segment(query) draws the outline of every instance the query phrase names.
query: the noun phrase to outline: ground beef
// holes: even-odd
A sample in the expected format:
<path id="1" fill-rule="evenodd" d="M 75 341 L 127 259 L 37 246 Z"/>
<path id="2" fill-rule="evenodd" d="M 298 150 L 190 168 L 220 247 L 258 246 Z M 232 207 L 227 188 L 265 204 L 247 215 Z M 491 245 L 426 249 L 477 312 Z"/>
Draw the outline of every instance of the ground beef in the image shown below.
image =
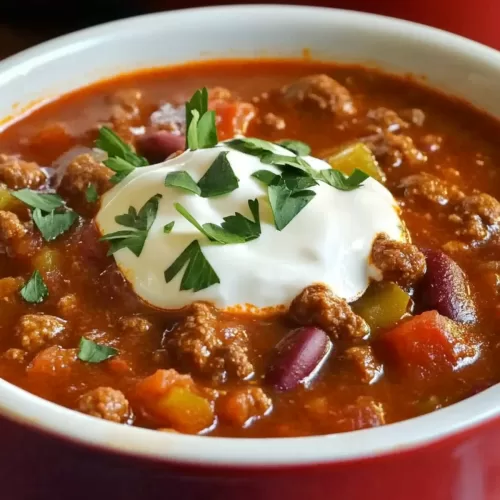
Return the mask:
<path id="1" fill-rule="evenodd" d="M 24 279 L 20 277 L 6 277 L 0 279 L 0 300 L 7 302 L 12 302 L 18 295 L 20 289 L 24 283 Z"/>
<path id="2" fill-rule="evenodd" d="M 74 364 L 78 361 L 77 354 L 77 349 L 65 349 L 57 345 L 55 345 L 41 351 L 36 355 L 27 369 L 28 373 L 49 375 L 54 376 L 60 376 L 69 374 Z"/>
<path id="3" fill-rule="evenodd" d="M 25 361 L 27 354 L 26 352 L 20 349 L 12 348 L 9 349 L 3 353 L 2 357 L 9 360 L 18 362 L 20 363 Z"/>
<path id="4" fill-rule="evenodd" d="M 346 406 L 338 417 L 341 425 L 341 430 L 343 431 L 360 430 L 358 429 L 377 427 L 386 423 L 385 411 L 382 404 L 369 396 L 359 396 L 356 400 L 354 404 Z"/>
<path id="5" fill-rule="evenodd" d="M 421 253 L 417 247 L 409 243 L 392 240 L 386 234 L 379 234 L 373 243 L 371 255 L 373 264 L 382 272 L 382 279 L 385 281 L 391 281 L 405 287 L 411 286 L 419 280 L 425 274 L 426 268 L 425 256 Z"/>
<path id="6" fill-rule="evenodd" d="M 341 338 L 346 339 L 359 338 L 363 337 L 369 333 L 369 328 L 363 319 L 355 314 L 345 300 L 335 296 L 329 288 L 325 284 L 318 283 L 305 288 L 292 302 L 287 315 L 295 322 L 303 326 L 316 326 L 323 329 L 334 339 Z"/>
<path id="7" fill-rule="evenodd" d="M 383 372 L 383 365 L 376 360 L 371 346 L 355 346 L 347 349 L 344 353 L 344 357 L 355 371 L 359 378 L 363 383 L 370 384 L 376 382 Z"/>
<path id="8" fill-rule="evenodd" d="M 264 124 L 271 129 L 276 130 L 283 130 L 286 128 L 286 124 L 285 119 L 272 113 L 268 113 L 263 116 L 262 120 L 263 124 Z"/>
<path id="9" fill-rule="evenodd" d="M 129 143 L 134 143 L 134 132 L 130 129 L 139 124 L 140 114 L 140 105 L 142 98 L 142 94 L 140 90 L 136 89 L 122 89 L 113 94 L 109 100 L 111 104 L 111 122 L 113 130 L 125 141 Z"/>
<path id="10" fill-rule="evenodd" d="M 28 314 L 21 317 L 17 325 L 16 331 L 21 341 L 23 348 L 29 352 L 37 352 L 47 344 L 53 341 L 64 331 L 65 321 L 55 316 L 40 314 Z"/>
<path id="11" fill-rule="evenodd" d="M 91 185 L 95 187 L 98 194 L 102 194 L 112 187 L 110 179 L 113 175 L 113 171 L 106 167 L 89 154 L 83 154 L 78 156 L 68 165 L 57 190 L 65 196 L 76 196 L 84 200 L 87 188 Z"/>
<path id="12" fill-rule="evenodd" d="M 343 86 L 329 76 L 322 74 L 303 77 L 289 85 L 282 87 L 281 92 L 285 101 L 290 105 L 312 110 L 321 109 L 337 115 L 352 115 L 356 112 L 350 92 Z"/>
<path id="13" fill-rule="evenodd" d="M 408 128 L 409 124 L 403 119 L 394 111 L 384 107 L 380 107 L 375 109 L 369 110 L 367 114 L 367 118 L 377 126 L 381 127 L 381 129 L 391 131 L 389 132 L 394 132 L 399 130 Z M 380 132 L 380 129 L 375 129 Z"/>
<path id="14" fill-rule="evenodd" d="M 421 199 L 423 198 L 432 203 L 436 203 L 440 205 L 446 205 L 449 203 L 455 203 L 464 198 L 464 194 L 459 190 L 457 186 L 451 185 L 445 181 L 433 175 L 425 173 L 421 173 L 405 177 L 401 183 L 401 187 L 404 188 L 404 196 L 411 200 L 416 198 Z"/>
<path id="15" fill-rule="evenodd" d="M 427 158 L 425 154 L 416 147 L 411 137 L 406 135 L 392 133 L 391 131 L 382 131 L 368 136 L 362 139 L 362 140 L 371 150 L 376 158 L 382 163 L 387 166 L 398 167 L 405 163 L 414 166 L 426 162 Z"/>
<path id="16" fill-rule="evenodd" d="M 237 425 L 242 427 L 248 424 L 252 421 L 262 417 L 268 413 L 272 407 L 272 401 L 260 387 L 250 387 L 241 390 L 229 392 L 226 396 L 221 397 L 217 402 L 218 415 L 224 421 L 232 425 Z"/>
<path id="17" fill-rule="evenodd" d="M 118 423 L 125 423 L 129 422 L 131 416 L 129 403 L 122 392 L 108 387 L 100 387 L 86 393 L 79 398 L 77 407 L 80 412 L 96 417 Z"/>
<path id="18" fill-rule="evenodd" d="M 400 114 L 403 119 L 407 120 L 417 127 L 423 127 L 426 117 L 424 111 L 418 108 L 411 108 L 403 110 Z"/>
<path id="19" fill-rule="evenodd" d="M 458 235 L 462 235 L 476 242 L 486 239 L 491 234 L 498 231 L 500 227 L 500 202 L 488 194 L 480 193 L 465 197 L 456 207 L 455 212 L 458 217 L 456 220 L 462 222 L 462 227 L 457 232 Z"/>
<path id="20" fill-rule="evenodd" d="M 168 347 L 174 357 L 178 359 L 188 371 L 195 370 L 202 374 L 208 375 L 219 381 L 223 381 L 227 375 L 241 379 L 245 379 L 253 373 L 254 369 L 248 355 L 248 339 L 244 329 L 237 327 L 230 328 L 219 321 L 217 310 L 211 305 L 201 302 L 191 304 L 189 313 L 169 335 L 167 342 Z"/>
<path id="21" fill-rule="evenodd" d="M 4 182 L 10 189 L 33 188 L 37 188 L 46 181 L 46 176 L 42 169 L 34 162 L 27 162 L 17 157 L 0 154 L 0 182 Z"/>
<path id="22" fill-rule="evenodd" d="M 78 311 L 78 300 L 76 294 L 69 294 L 60 298 L 57 305 L 58 311 L 60 315 L 64 318 L 68 319 L 75 315 Z"/>
<path id="23" fill-rule="evenodd" d="M 120 329 L 125 332 L 145 334 L 151 329 L 152 325 L 147 319 L 140 316 L 128 316 L 120 318 L 118 324 Z"/>
<path id="24" fill-rule="evenodd" d="M 0 242 L 7 242 L 11 240 L 22 238 L 26 234 L 27 230 L 23 223 L 20 220 L 17 215 L 11 212 L 5 211 L 0 211 Z"/>

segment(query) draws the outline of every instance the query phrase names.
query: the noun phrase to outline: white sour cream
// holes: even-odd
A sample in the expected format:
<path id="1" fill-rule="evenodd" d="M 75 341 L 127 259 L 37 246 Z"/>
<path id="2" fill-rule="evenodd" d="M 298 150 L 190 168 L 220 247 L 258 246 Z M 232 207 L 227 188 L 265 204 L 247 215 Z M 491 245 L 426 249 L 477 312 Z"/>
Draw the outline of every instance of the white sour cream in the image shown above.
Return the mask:
<path id="1" fill-rule="evenodd" d="M 397 240 L 405 240 L 405 234 L 395 201 L 387 189 L 372 178 L 367 179 L 360 188 L 347 192 L 338 190 L 324 183 L 311 188 L 317 195 L 282 231 L 276 230 L 268 200 L 266 186 L 250 175 L 258 170 L 265 169 L 280 173 L 275 167 L 262 164 L 258 158 L 230 149 L 222 143 L 215 148 L 191 151 L 159 164 L 135 169 L 128 177 L 105 194 L 96 221 L 102 235 L 125 229 L 114 221 L 116 216 L 127 212 L 130 206 L 140 209 L 148 199 L 158 193 L 162 195 L 157 215 L 140 256 L 136 257 L 129 249 L 121 249 L 114 254 L 117 264 L 139 297 L 151 305 L 161 309 L 177 309 L 199 300 L 211 301 L 220 309 L 243 304 L 263 308 L 286 305 L 307 286 L 318 281 L 327 284 L 336 295 L 350 301 L 362 295 L 369 283 L 370 278 L 379 279 L 381 274 L 369 263 L 372 244 L 377 234 L 383 232 Z M 238 212 L 253 220 L 247 203 L 254 199 L 259 199 L 262 233 L 259 238 L 246 243 L 225 245 L 213 244 L 175 210 L 174 203 L 180 203 L 202 224 L 210 222 L 219 225 L 224 217 Z M 180 189 L 164 186 L 165 176 L 172 171 L 186 170 L 196 182 L 201 178 L 221 151 L 228 151 L 227 157 L 239 181 L 239 188 L 228 194 L 211 198 L 203 198 Z M 179 290 L 183 270 L 169 283 L 165 283 L 164 272 L 194 239 L 199 240 L 203 252 L 220 279 L 220 283 L 197 292 Z M 309 164 L 316 170 L 330 168 L 326 162 L 312 157 L 305 157 Z M 173 220 L 175 224 L 171 234 L 164 234 L 163 227 Z M 283 148 L 275 147 L 278 154 L 292 154 Z"/>

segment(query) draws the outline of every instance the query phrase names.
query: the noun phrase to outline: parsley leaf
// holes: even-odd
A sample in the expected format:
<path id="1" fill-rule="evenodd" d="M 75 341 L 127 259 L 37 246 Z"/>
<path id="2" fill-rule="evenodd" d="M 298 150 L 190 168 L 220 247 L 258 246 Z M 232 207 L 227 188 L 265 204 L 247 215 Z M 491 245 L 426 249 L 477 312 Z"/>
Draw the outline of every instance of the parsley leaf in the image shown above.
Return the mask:
<path id="1" fill-rule="evenodd" d="M 268 185 L 268 195 L 275 222 L 276 228 L 280 231 L 284 229 L 303 208 L 312 200 L 316 193 L 314 191 L 306 190 L 295 191 L 290 189 L 283 178 L 279 178 L 281 179 L 275 184 Z"/>
<path id="2" fill-rule="evenodd" d="M 64 201 L 58 194 L 42 193 L 28 189 L 23 189 L 11 192 L 12 195 L 30 207 L 35 209 L 37 208 L 45 212 L 50 212 L 55 209 L 64 206 Z"/>
<path id="3" fill-rule="evenodd" d="M 226 194 L 238 188 L 239 185 L 238 180 L 227 158 L 228 151 L 219 153 L 219 154 L 203 176 L 199 181 L 198 185 L 201 191 L 201 196 L 207 198 Z"/>
<path id="4" fill-rule="evenodd" d="M 268 170 L 259 170 L 253 173 L 252 176 L 258 180 L 266 185 L 269 185 L 278 179 L 280 176 Z"/>
<path id="5" fill-rule="evenodd" d="M 213 147 L 217 144 L 218 140 L 217 136 L 216 119 L 215 111 L 208 111 L 208 92 L 206 88 L 196 90 L 190 101 L 186 102 L 186 148 L 193 150 Z"/>
<path id="6" fill-rule="evenodd" d="M 175 221 L 172 221 L 164 226 L 163 231 L 165 234 L 169 234 L 172 230 L 175 224 Z"/>
<path id="7" fill-rule="evenodd" d="M 111 358 L 117 355 L 119 351 L 114 348 L 96 343 L 84 337 L 81 337 L 79 345 L 79 350 L 77 355 L 80 360 L 85 362 L 94 363 L 99 363 Z"/>
<path id="8" fill-rule="evenodd" d="M 267 153 L 275 153 L 275 149 L 273 143 L 261 139 L 253 138 L 237 138 L 224 142 L 225 145 L 240 152 L 254 156 L 261 157 Z"/>
<path id="9" fill-rule="evenodd" d="M 296 140 L 280 140 L 277 144 L 287 149 L 292 152 L 298 156 L 306 156 L 311 153 L 311 149 L 309 145 L 303 142 Z"/>
<path id="10" fill-rule="evenodd" d="M 105 235 L 100 238 L 101 241 L 110 241 L 110 246 L 107 255 L 111 255 L 123 248 L 127 248 L 138 257 L 142 252 L 146 240 L 150 229 L 156 217 L 159 206 L 159 201 L 163 196 L 160 194 L 156 194 L 147 201 L 137 213 L 135 207 L 130 206 L 127 214 L 119 215 L 115 217 L 115 221 L 122 226 L 134 228 L 130 230 L 121 230 Z"/>
<path id="11" fill-rule="evenodd" d="M 103 162 L 106 166 L 116 173 L 110 180 L 115 183 L 119 182 L 137 167 L 147 166 L 148 162 L 145 158 L 135 154 L 131 147 L 109 128 L 104 126 L 99 129 L 99 136 L 95 143 L 96 147 L 104 151 L 108 154 L 108 159 Z"/>
<path id="12" fill-rule="evenodd" d="M 89 184 L 85 192 L 85 196 L 88 203 L 93 203 L 97 202 L 98 198 L 98 194 L 96 188 L 94 184 Z"/>
<path id="13" fill-rule="evenodd" d="M 257 199 L 248 201 L 249 208 L 254 218 L 254 222 L 237 212 L 236 211 L 235 215 L 224 217 L 224 222 L 220 225 L 224 230 L 237 235 L 244 239 L 244 241 L 250 241 L 259 237 L 261 233 L 260 217 L 259 210 L 259 203 Z"/>
<path id="14" fill-rule="evenodd" d="M 337 189 L 344 191 L 350 191 L 359 188 L 362 184 L 369 176 L 369 175 L 359 169 L 355 169 L 351 175 L 347 177 L 341 172 L 337 170 L 333 169 L 324 169 L 326 170 L 321 170 L 322 180 Z"/>
<path id="15" fill-rule="evenodd" d="M 188 172 L 184 171 L 174 171 L 166 175 L 165 182 L 165 186 L 170 187 L 180 188 L 198 195 L 202 194 L 201 193 L 201 189 L 192 178 Z"/>
<path id="16" fill-rule="evenodd" d="M 48 289 L 39 271 L 35 270 L 30 278 L 20 290 L 20 294 L 25 301 L 34 304 L 43 302 L 48 295 Z"/>
<path id="17" fill-rule="evenodd" d="M 43 237 L 47 241 L 52 241 L 69 229 L 77 219 L 77 214 L 73 211 L 68 211 L 60 213 L 55 212 L 54 210 L 47 214 L 43 214 L 40 208 L 36 208 L 33 212 L 32 217 L 35 224 L 40 231 Z"/>
<path id="18" fill-rule="evenodd" d="M 210 240 L 221 244 L 240 243 L 244 242 L 245 239 L 236 234 L 233 234 L 214 224 L 208 223 L 201 225 L 196 220 L 183 206 L 176 202 L 173 207 L 197 229 Z"/>
<path id="19" fill-rule="evenodd" d="M 212 267 L 203 254 L 198 240 L 193 240 L 188 246 L 164 273 L 165 280 L 168 284 L 178 274 L 187 262 L 187 266 L 181 281 L 180 290 L 192 290 L 196 292 L 221 282 L 219 278 Z"/>

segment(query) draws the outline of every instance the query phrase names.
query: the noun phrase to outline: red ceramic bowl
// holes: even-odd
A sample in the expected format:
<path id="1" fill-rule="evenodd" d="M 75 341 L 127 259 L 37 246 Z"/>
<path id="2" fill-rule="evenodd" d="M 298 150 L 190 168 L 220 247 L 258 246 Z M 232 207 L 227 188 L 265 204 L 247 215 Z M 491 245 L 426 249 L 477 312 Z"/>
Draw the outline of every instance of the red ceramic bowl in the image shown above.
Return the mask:
<path id="1" fill-rule="evenodd" d="M 500 493 L 500 385 L 453 406 L 422 417 L 369 430 L 326 436 L 278 439 L 236 439 L 190 436 L 126 427 L 79 414 L 40 399 L 0 380 L 0 415 L 7 419 L 1 425 L 0 498 L 8 500 L 51 499 L 198 498 L 224 500 L 311 499 L 366 500 L 499 500 Z M 146 16 L 101 26 L 55 40 L 16 56 L 0 64 L 0 116 L 7 116 L 31 103 L 40 102 L 86 84 L 125 71 L 204 58 L 284 56 L 346 61 L 375 65 L 388 70 L 425 76 L 429 84 L 466 99 L 500 118 L 498 86 L 500 79 L 500 53 L 467 40 L 433 29 L 396 20 L 351 12 L 301 7 L 266 6 L 199 9 Z"/>

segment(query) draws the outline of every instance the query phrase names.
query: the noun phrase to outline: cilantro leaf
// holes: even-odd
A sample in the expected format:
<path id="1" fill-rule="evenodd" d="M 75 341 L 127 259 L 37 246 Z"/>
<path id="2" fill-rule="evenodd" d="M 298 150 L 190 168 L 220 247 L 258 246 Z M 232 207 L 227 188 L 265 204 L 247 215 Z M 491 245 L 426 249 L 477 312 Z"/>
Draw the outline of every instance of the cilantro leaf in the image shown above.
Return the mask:
<path id="1" fill-rule="evenodd" d="M 210 240 L 221 244 L 240 243 L 244 242 L 245 239 L 236 234 L 232 234 L 232 233 L 215 224 L 208 223 L 201 225 L 196 220 L 183 206 L 175 202 L 174 206 L 177 211 L 197 229 Z"/>
<path id="2" fill-rule="evenodd" d="M 275 222 L 276 228 L 280 231 L 284 229 L 303 208 L 312 200 L 316 193 L 313 191 L 308 190 L 294 191 L 288 188 L 284 179 L 280 178 L 279 183 L 268 185 L 268 195 Z"/>
<path id="3" fill-rule="evenodd" d="M 85 196 L 88 203 L 93 203 L 97 202 L 98 198 L 98 194 L 96 188 L 94 184 L 89 184 L 85 192 Z"/>
<path id="4" fill-rule="evenodd" d="M 119 215 L 115 217 L 115 221 L 122 226 L 133 228 L 129 230 L 122 230 L 107 234 L 100 238 L 101 241 L 110 241 L 110 246 L 107 255 L 111 255 L 123 248 L 127 248 L 138 257 L 142 252 L 146 240 L 150 229 L 157 215 L 160 200 L 163 196 L 160 194 L 156 194 L 148 200 L 141 208 L 138 213 L 134 206 L 130 206 L 127 214 Z"/>
<path id="5" fill-rule="evenodd" d="M 285 182 L 286 186 L 293 191 L 300 191 L 319 184 L 314 178 L 302 172 L 294 171 L 287 170 L 282 173 L 281 177 Z"/>
<path id="6" fill-rule="evenodd" d="M 20 290 L 20 294 L 25 301 L 29 303 L 34 303 L 34 304 L 43 302 L 48 295 L 48 289 L 39 271 L 35 270 L 30 278 Z"/>
<path id="7" fill-rule="evenodd" d="M 201 193 L 201 189 L 192 178 L 188 172 L 184 171 L 174 171 L 166 175 L 165 182 L 165 186 L 170 187 L 180 188 L 198 195 L 202 194 Z"/>
<path id="8" fill-rule="evenodd" d="M 311 153 L 311 149 L 309 145 L 303 142 L 296 140 L 280 140 L 277 144 L 287 149 L 292 152 L 298 156 L 306 156 Z"/>
<path id="9" fill-rule="evenodd" d="M 199 181 L 198 185 L 201 191 L 201 196 L 207 198 L 226 194 L 238 188 L 239 185 L 238 180 L 227 158 L 228 151 L 219 153 L 219 154 L 203 176 Z"/>
<path id="10" fill-rule="evenodd" d="M 115 175 L 111 178 L 111 182 L 118 183 L 137 167 L 147 166 L 148 162 L 145 158 L 136 154 L 128 144 L 124 141 L 108 127 L 103 126 L 99 130 L 99 136 L 95 143 L 96 147 L 104 151 L 108 154 L 108 159 L 103 162 L 106 166 L 115 172 Z"/>
<path id="11" fill-rule="evenodd" d="M 42 193 L 28 189 L 22 189 L 20 190 L 10 192 L 13 196 L 32 208 L 35 209 L 37 208 L 45 212 L 49 212 L 65 205 L 64 201 L 58 194 Z"/>
<path id="12" fill-rule="evenodd" d="M 271 184 L 279 178 L 279 175 L 272 172 L 268 170 L 259 170 L 253 173 L 252 176 L 261 182 L 267 185 Z"/>
<path id="13" fill-rule="evenodd" d="M 333 187 L 343 191 L 350 191 L 359 188 L 362 184 L 369 176 L 369 175 L 359 169 L 355 169 L 351 175 L 347 177 L 340 171 L 333 169 L 324 169 L 326 170 L 321 170 L 322 180 Z"/>
<path id="14" fill-rule="evenodd" d="M 33 212 L 32 217 L 35 224 L 40 231 L 43 237 L 47 241 L 52 241 L 69 229 L 77 219 L 77 214 L 73 211 L 69 211 L 58 213 L 53 210 L 49 213 L 44 215 L 40 208 L 36 208 Z"/>
<path id="15" fill-rule="evenodd" d="M 196 91 L 190 100 L 185 104 L 186 112 L 186 149 L 196 150 L 197 149 L 209 148 L 214 146 L 218 143 L 215 111 L 208 111 L 208 92 L 205 87 Z"/>
<path id="16" fill-rule="evenodd" d="M 238 138 L 227 141 L 224 144 L 232 149 L 254 156 L 260 157 L 267 153 L 274 153 L 275 149 L 274 144 L 268 141 L 256 138 Z"/>
<path id="17" fill-rule="evenodd" d="M 79 345 L 79 350 L 77 356 L 81 361 L 92 363 L 99 363 L 111 358 L 117 355 L 119 351 L 115 348 L 99 344 L 96 343 L 84 337 L 81 337 Z"/>
<path id="18" fill-rule="evenodd" d="M 172 230 L 175 224 L 175 221 L 172 221 L 164 226 L 163 231 L 165 234 L 169 234 Z"/>
<path id="19" fill-rule="evenodd" d="M 178 274 L 187 263 L 187 266 L 181 281 L 180 290 L 192 290 L 196 292 L 221 282 L 219 278 L 212 267 L 203 254 L 198 240 L 194 240 L 186 248 L 164 273 L 165 280 L 168 284 Z"/>

